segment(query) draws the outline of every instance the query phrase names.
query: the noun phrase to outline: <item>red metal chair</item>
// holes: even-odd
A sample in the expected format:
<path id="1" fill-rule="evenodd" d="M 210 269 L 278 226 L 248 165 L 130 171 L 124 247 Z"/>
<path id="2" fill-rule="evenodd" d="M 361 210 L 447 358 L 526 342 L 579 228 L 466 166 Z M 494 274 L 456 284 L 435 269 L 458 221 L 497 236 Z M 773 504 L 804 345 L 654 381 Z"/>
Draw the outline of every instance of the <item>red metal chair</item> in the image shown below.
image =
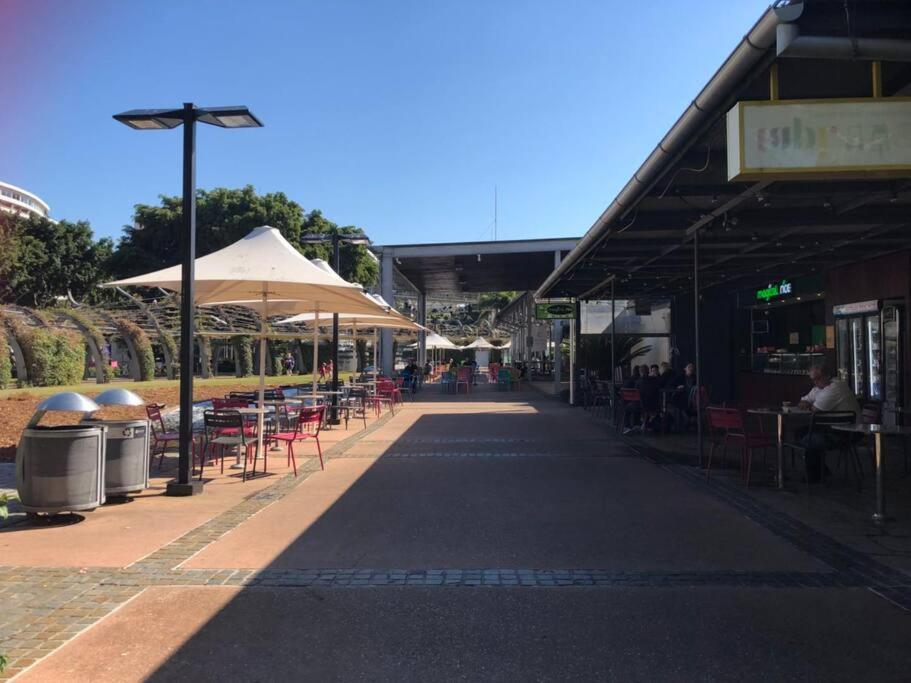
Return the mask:
<path id="1" fill-rule="evenodd" d="M 380 401 L 389 403 L 391 411 L 394 413 L 394 404 L 397 402 L 403 402 L 401 391 L 397 388 L 392 380 L 388 379 L 379 379 L 377 383 L 376 394 Z"/>
<path id="2" fill-rule="evenodd" d="M 630 388 L 621 388 L 619 391 L 619 415 L 616 424 L 618 431 L 623 431 L 626 426 L 628 415 L 639 413 L 641 418 L 642 406 L 641 395 L 638 389 Z M 640 431 L 644 430 L 644 421 L 640 426 Z"/>
<path id="3" fill-rule="evenodd" d="M 460 386 L 464 385 L 468 394 L 471 390 L 472 374 L 472 369 L 469 367 L 459 367 L 457 373 L 455 390 L 457 394 Z"/>
<path id="4" fill-rule="evenodd" d="M 762 431 L 761 426 L 759 432 L 748 429 L 745 415 L 742 409 L 712 406 L 706 409 L 706 417 L 711 445 L 707 461 L 706 472 L 707 480 L 710 476 L 711 464 L 715 449 L 718 445 L 722 445 L 722 463 L 729 441 L 733 440 L 739 444 L 741 453 L 741 477 L 748 488 L 750 483 L 753 451 L 762 448 L 764 457 L 766 449 L 775 447 L 775 443 L 769 434 Z"/>
<path id="5" fill-rule="evenodd" d="M 235 411 L 240 408 L 246 408 L 252 402 L 244 398 L 230 397 L 221 399 L 217 398 L 212 398 L 213 408 L 216 411 Z M 256 435 L 256 426 L 245 421 L 243 429 L 245 437 L 252 437 Z M 233 436 L 238 433 L 234 427 L 226 427 L 219 433 L 224 436 Z"/>
<path id="6" fill-rule="evenodd" d="M 151 435 L 152 439 L 151 450 L 151 457 L 154 458 L 155 454 L 159 454 L 159 464 L 158 469 L 161 470 L 163 466 L 163 460 L 166 450 L 170 447 L 179 446 L 179 436 L 178 432 L 170 432 L 166 431 L 163 419 L 158 405 L 152 404 L 146 405 L 146 412 L 151 424 Z"/>
<path id="7" fill-rule="evenodd" d="M 315 440 L 320 461 L 321 469 L 325 469 L 318 436 L 322 425 L 325 406 L 302 407 L 292 431 L 275 433 L 268 436 L 267 440 L 287 443 L 288 464 L 293 465 L 294 474 L 297 476 L 296 462 L 293 443 L 311 438 Z"/>

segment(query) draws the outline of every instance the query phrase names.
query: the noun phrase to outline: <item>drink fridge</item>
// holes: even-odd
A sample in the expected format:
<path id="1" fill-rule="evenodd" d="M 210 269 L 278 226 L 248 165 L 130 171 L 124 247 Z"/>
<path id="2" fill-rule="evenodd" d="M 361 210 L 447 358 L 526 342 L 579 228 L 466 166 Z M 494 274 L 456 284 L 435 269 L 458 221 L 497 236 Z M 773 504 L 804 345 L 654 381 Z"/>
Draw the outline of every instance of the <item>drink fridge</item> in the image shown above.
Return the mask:
<path id="1" fill-rule="evenodd" d="M 839 377 L 848 383 L 860 401 L 882 402 L 882 421 L 886 424 L 895 424 L 896 409 L 902 406 L 902 330 L 904 311 L 899 303 L 887 301 L 875 300 L 835 306 L 833 310 L 836 326 L 836 353 Z"/>

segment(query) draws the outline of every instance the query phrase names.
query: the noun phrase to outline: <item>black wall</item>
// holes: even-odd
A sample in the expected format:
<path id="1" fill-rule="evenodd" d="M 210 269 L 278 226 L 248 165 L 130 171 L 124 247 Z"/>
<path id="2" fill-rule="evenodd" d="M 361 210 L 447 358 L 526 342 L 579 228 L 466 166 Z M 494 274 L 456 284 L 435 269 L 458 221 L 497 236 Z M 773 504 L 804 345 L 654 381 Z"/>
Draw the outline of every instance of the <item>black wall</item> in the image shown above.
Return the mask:
<path id="1" fill-rule="evenodd" d="M 735 335 L 736 326 L 742 322 L 736 319 L 736 295 L 727 291 L 709 290 L 702 293 L 700 301 L 700 330 L 701 364 L 700 371 L 702 383 L 710 389 L 710 399 L 712 403 L 732 400 L 734 396 L 737 355 Z M 694 319 L 694 303 L 692 294 L 675 297 L 672 303 L 672 331 L 679 354 L 675 359 L 675 367 L 682 369 L 689 362 L 693 362 L 695 358 Z"/>

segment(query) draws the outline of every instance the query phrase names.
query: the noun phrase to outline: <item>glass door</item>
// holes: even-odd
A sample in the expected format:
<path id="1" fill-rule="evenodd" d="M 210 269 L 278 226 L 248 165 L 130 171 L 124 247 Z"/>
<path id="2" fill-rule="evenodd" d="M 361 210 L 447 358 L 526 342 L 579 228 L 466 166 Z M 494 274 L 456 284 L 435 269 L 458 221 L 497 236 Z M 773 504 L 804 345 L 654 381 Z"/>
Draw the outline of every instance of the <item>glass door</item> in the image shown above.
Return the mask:
<path id="1" fill-rule="evenodd" d="M 851 361 L 852 389 L 856 396 L 861 397 L 865 397 L 866 383 L 866 373 L 865 338 L 864 319 L 860 317 L 849 318 L 850 323 L 851 349 Z"/>
<path id="2" fill-rule="evenodd" d="M 883 309 L 882 317 L 883 357 L 883 389 L 884 413 L 891 411 L 892 415 L 883 414 L 884 418 L 894 418 L 894 412 L 887 409 L 900 406 L 902 402 L 901 391 L 901 351 L 900 336 L 901 312 L 897 306 L 888 306 Z"/>
<path id="3" fill-rule="evenodd" d="M 867 333 L 867 355 L 868 385 L 867 398 L 874 400 L 882 400 L 881 340 L 880 335 L 880 315 L 870 315 L 865 318 Z"/>
<path id="4" fill-rule="evenodd" d="M 853 386 L 852 382 L 851 369 L 852 365 L 851 360 L 851 338 L 849 334 L 849 322 L 847 318 L 838 318 L 836 321 L 836 340 L 838 375 L 841 380 Z"/>

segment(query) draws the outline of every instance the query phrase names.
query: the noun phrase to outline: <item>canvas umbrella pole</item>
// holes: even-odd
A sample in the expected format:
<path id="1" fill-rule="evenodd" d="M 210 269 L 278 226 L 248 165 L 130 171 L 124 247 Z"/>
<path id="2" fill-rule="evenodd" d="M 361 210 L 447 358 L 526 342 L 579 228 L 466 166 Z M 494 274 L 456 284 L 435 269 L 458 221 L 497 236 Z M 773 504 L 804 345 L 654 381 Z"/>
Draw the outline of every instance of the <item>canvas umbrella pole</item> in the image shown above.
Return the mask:
<path id="1" fill-rule="evenodd" d="M 319 333 L 319 309 L 317 308 L 315 312 L 314 325 L 313 371 L 312 388 L 312 395 L 315 405 L 317 390 L 317 375 L 318 355 Z"/>
<path id="2" fill-rule="evenodd" d="M 261 318 L 259 372 L 259 397 L 258 404 L 259 408 L 257 416 L 257 444 L 256 457 L 262 457 L 263 449 L 264 415 L 265 405 L 264 401 L 265 385 L 265 374 L 266 368 L 265 359 L 267 351 L 266 328 L 268 312 L 268 299 L 265 284 L 263 288 L 262 298 L 263 310 Z"/>
<path id="3" fill-rule="evenodd" d="M 376 385 L 378 376 L 377 369 L 378 358 L 377 339 L 377 329 L 378 328 L 374 327 L 373 336 L 373 372 L 374 392 L 376 392 L 377 387 Z"/>

